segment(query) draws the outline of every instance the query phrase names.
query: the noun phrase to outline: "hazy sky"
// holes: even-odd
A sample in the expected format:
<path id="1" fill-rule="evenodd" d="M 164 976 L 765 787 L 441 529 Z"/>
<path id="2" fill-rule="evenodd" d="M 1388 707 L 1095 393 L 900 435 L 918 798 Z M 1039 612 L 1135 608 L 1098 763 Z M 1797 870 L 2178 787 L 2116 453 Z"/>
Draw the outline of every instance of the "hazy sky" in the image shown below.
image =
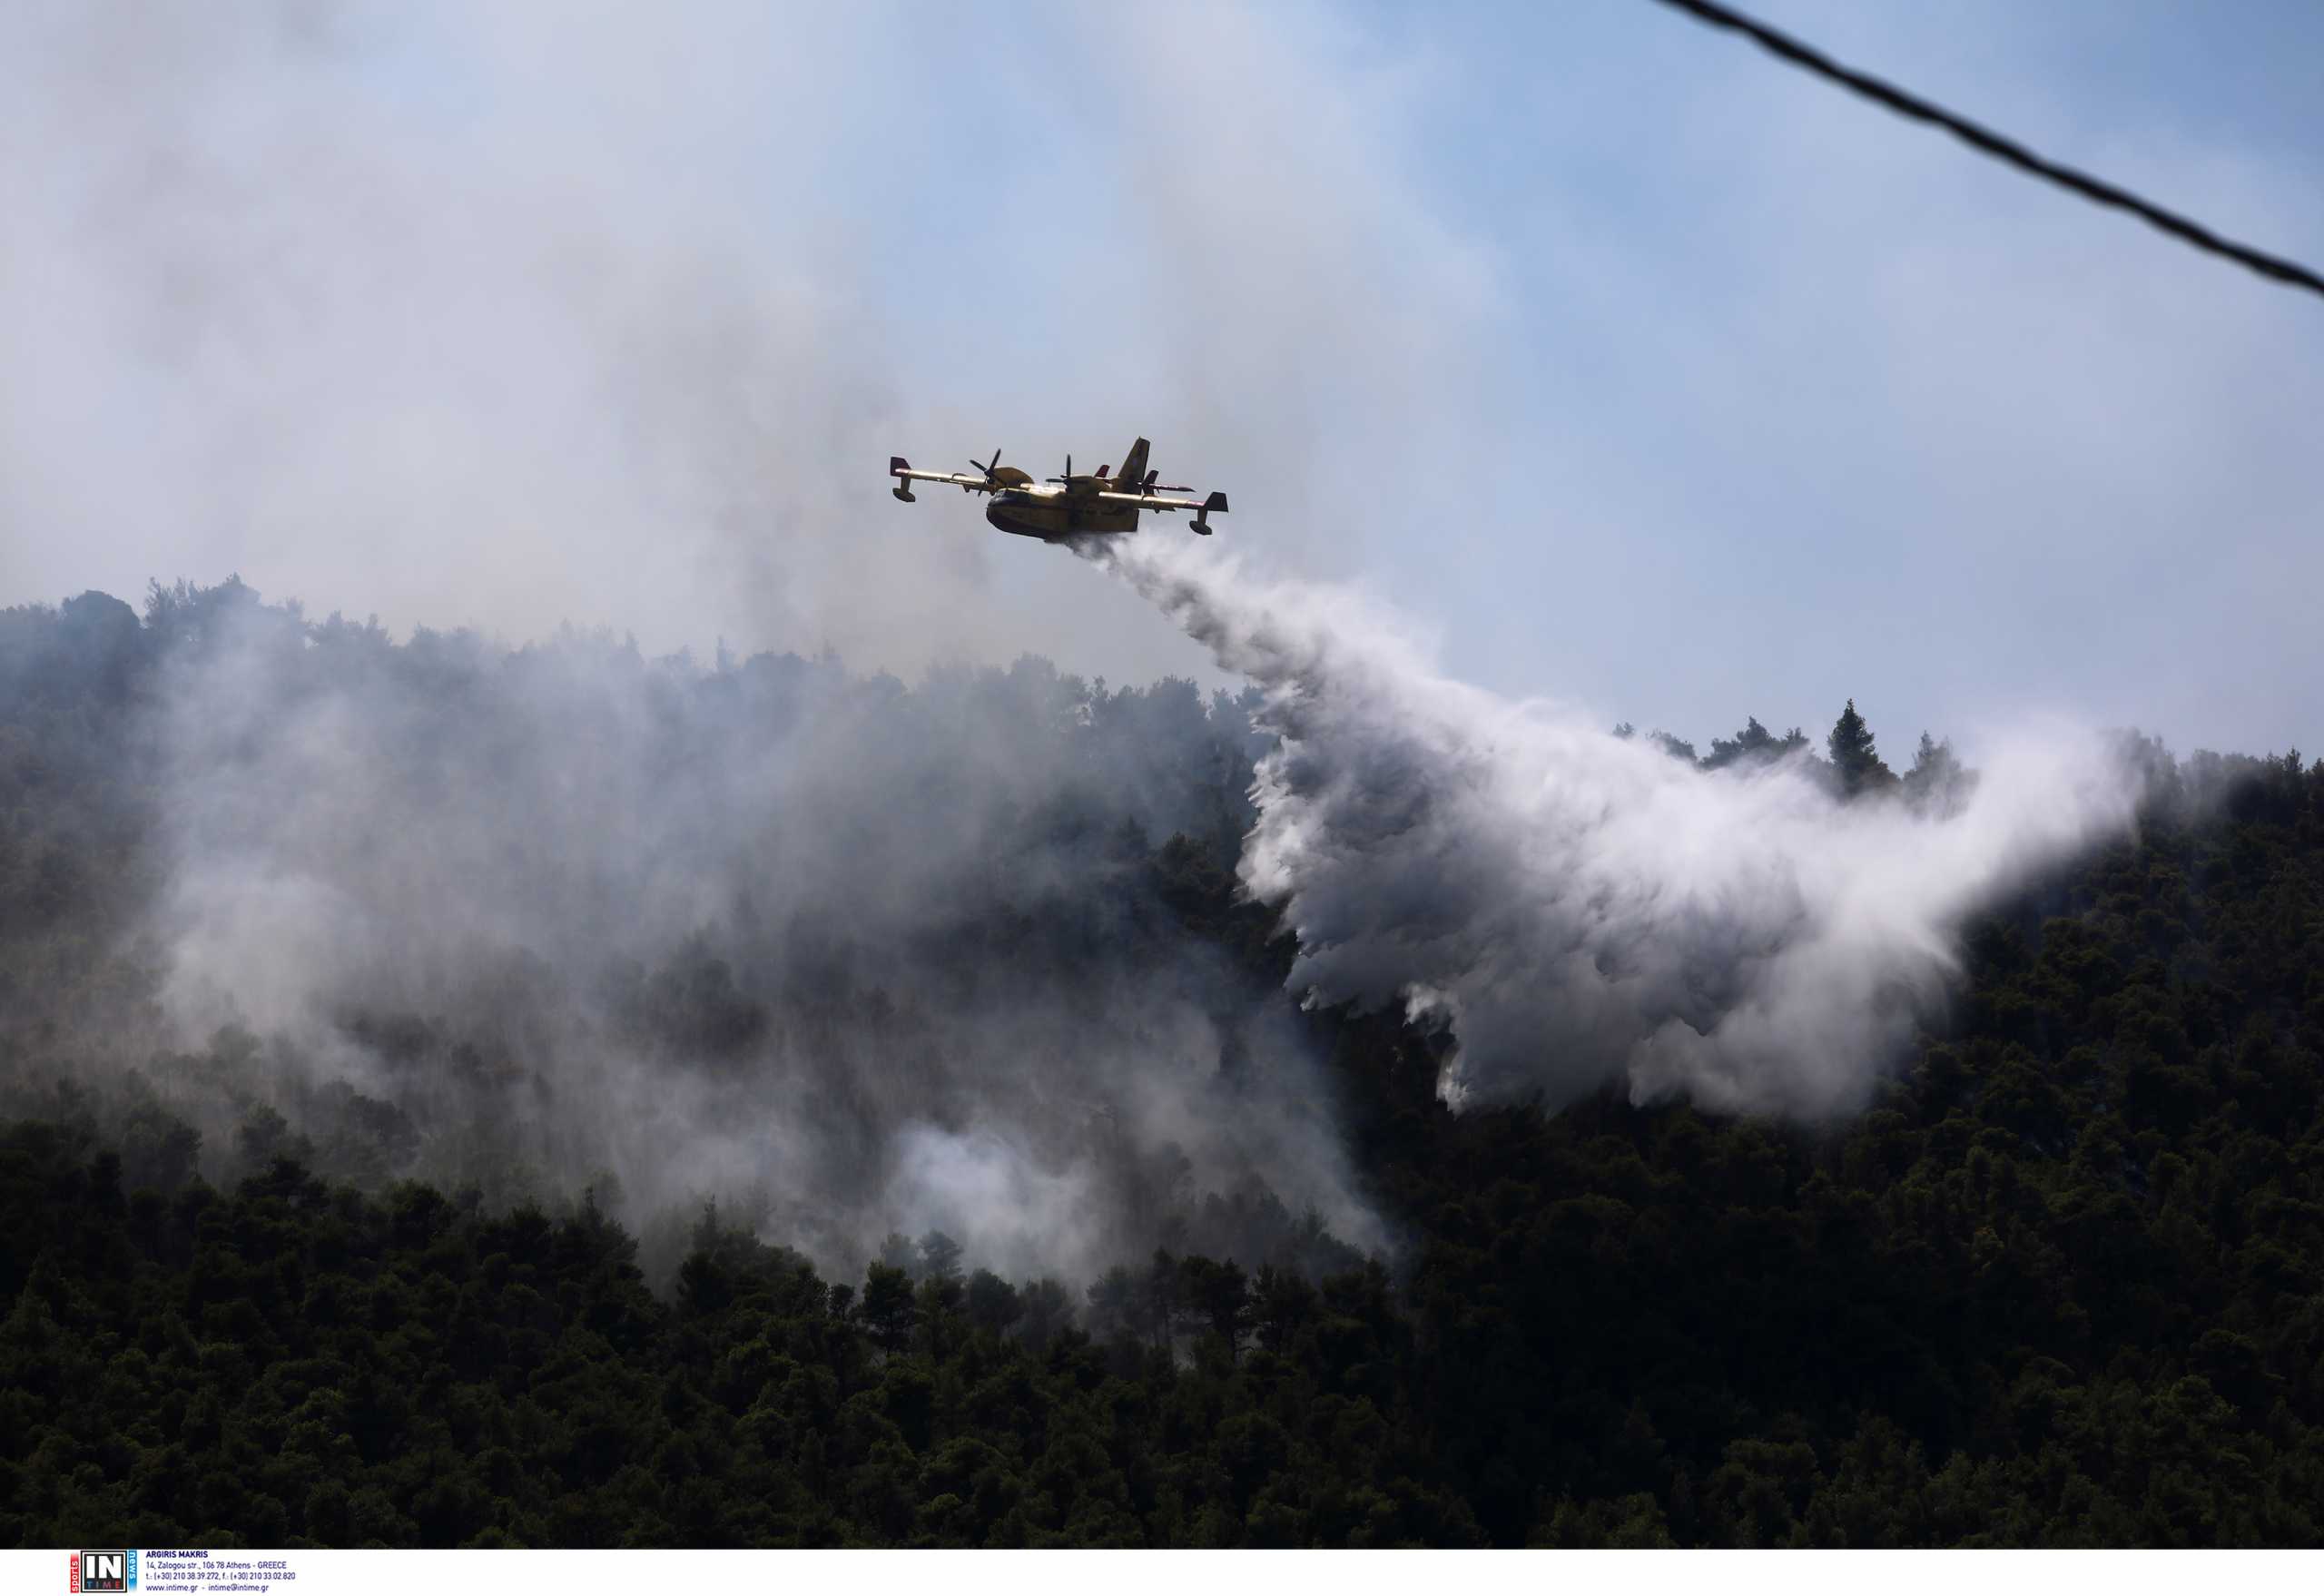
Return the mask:
<path id="1" fill-rule="evenodd" d="M 2323 300 L 2275 287 L 1899 122 L 1644 0 L 1485 7 L 279 5 L 112 7 L 0 4 L 0 603 L 238 572 L 271 597 L 523 639 L 566 621 L 633 630 L 647 647 L 836 648 L 860 667 L 1041 652 L 1086 675 L 1210 674 L 1196 645 L 1097 568 L 990 530 L 965 498 L 889 498 L 886 456 L 947 469 L 996 447 L 1035 471 L 1111 461 L 1143 430 L 1165 478 L 1230 492 L 1221 532 L 1281 572 L 1358 583 L 1416 617 L 1456 675 L 1707 740 L 1751 714 L 1820 733 L 1851 694 L 1896 757 L 1923 726 L 1966 736 L 2031 709 L 2162 731 L 2174 746 L 2324 749 Z M 2324 259 L 2324 11 L 2304 5 L 1758 3 L 1758 13 L 1859 64 L 2275 252 Z"/>

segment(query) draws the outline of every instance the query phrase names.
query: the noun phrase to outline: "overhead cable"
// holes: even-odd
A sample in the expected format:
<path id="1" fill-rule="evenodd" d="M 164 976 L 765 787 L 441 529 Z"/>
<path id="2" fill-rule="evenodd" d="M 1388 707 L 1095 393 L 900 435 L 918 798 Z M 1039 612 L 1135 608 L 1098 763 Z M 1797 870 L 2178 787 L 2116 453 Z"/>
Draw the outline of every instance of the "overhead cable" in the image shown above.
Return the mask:
<path id="1" fill-rule="evenodd" d="M 1840 64 L 1807 44 L 1711 0 L 1658 0 L 1709 25 L 1740 33 L 1783 60 L 1827 79 L 1903 116 L 1943 128 L 1980 152 L 2073 192 L 2098 204 L 2129 212 L 2156 228 L 2199 249 L 2228 259 L 2271 280 L 2324 296 L 2324 277 L 2299 263 L 2239 243 L 2115 185 L 2047 159 L 2012 140 L 1875 77 Z"/>

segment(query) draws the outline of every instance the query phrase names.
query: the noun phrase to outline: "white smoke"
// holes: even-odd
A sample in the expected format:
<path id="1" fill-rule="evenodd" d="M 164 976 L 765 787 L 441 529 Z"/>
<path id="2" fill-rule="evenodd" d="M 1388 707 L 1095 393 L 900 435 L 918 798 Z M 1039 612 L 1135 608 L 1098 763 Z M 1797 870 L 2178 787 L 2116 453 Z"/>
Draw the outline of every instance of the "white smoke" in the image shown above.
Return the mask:
<path id="1" fill-rule="evenodd" d="M 1150 536 L 1096 553 L 1265 695 L 1261 724 L 1282 739 L 1256 769 L 1258 818 L 1241 861 L 1243 886 L 1259 901 L 1282 905 L 1300 945 L 1291 983 L 1315 1001 L 1404 1005 L 1449 1027 L 1456 1040 L 1439 1083 L 1448 1102 L 1541 1098 L 1554 1107 L 1620 1076 L 1635 1101 L 1679 1093 L 1712 1108 L 1814 1115 L 1857 1102 L 1914 1014 L 1956 966 L 1953 935 L 1965 915 L 2045 862 L 2130 822 L 2136 790 L 2099 737 L 2062 726 L 2032 729 L 1982 747 L 1983 777 L 1958 813 L 1938 821 L 1891 801 L 1841 802 L 1797 762 L 1712 773 L 1599 728 L 1570 704 L 1510 701 L 1442 676 L 1388 613 L 1347 591 L 1268 579 L 1202 547 Z"/>
<path id="2" fill-rule="evenodd" d="M 370 628 L 305 626 L 247 599 L 221 606 L 164 670 L 154 732 L 164 883 L 150 923 L 170 1044 L 189 1047 L 229 1025 L 254 1038 L 234 1062 L 165 1058 L 156 1085 L 197 1118 L 212 1073 L 326 1141 L 333 1091 L 351 1089 L 409 1122 L 412 1174 L 507 1199 L 604 1187 L 625 1218 L 649 1225 L 708 1196 L 842 1273 L 876 1253 L 886 1232 L 947 1231 L 975 1264 L 1083 1279 L 1149 1249 L 1209 1200 L 1279 1203 L 1282 1232 L 1308 1211 L 1352 1246 L 1385 1244 L 1347 1161 L 1319 1062 L 1275 995 L 1153 906 L 1146 841 L 1198 825 L 1197 793 L 1162 767 L 1192 764 L 1212 724 L 1190 684 L 1157 690 L 1177 717 L 1136 741 L 1080 719 L 1083 688 L 1043 665 L 934 675 L 918 686 L 768 655 L 715 672 L 579 635 L 511 653 L 466 635 L 422 635 L 400 647 Z M 212 1146 L 231 1145 L 232 1116 L 211 1117 Z"/>

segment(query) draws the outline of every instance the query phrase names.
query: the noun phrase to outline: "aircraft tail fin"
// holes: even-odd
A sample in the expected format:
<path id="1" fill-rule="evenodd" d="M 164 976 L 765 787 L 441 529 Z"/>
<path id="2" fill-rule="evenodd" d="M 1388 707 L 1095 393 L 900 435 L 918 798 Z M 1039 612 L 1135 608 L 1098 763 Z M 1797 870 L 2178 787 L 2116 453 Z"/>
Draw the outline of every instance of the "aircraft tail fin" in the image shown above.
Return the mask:
<path id="1" fill-rule="evenodd" d="M 1137 438 L 1123 460 L 1113 480 L 1122 485 L 1125 491 L 1137 492 L 1147 469 L 1147 462 L 1149 448 L 1148 440 L 1141 437 Z"/>

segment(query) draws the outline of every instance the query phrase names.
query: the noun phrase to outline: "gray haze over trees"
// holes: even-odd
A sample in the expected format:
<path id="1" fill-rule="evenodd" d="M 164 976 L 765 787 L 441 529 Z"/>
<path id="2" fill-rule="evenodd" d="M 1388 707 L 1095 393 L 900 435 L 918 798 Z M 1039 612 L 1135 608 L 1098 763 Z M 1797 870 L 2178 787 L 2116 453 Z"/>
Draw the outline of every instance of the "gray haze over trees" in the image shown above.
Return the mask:
<path id="1" fill-rule="evenodd" d="M 474 635 L 308 618 L 241 586 L 154 587 L 143 617 L 102 595 L 14 615 L 27 670 L 56 675 L 118 862 L 65 977 L 30 984 L 48 1026 L 19 1071 L 167 1108 L 199 1130 L 212 1159 L 304 1148 L 358 1178 L 420 1176 L 497 1203 L 586 1190 L 655 1233 L 702 1201 L 847 1269 L 901 1237 L 941 1233 L 990 1268 L 1078 1277 L 1196 1233 L 1221 1256 L 1395 1246 L 1351 1157 L 1318 1043 L 1295 1004 L 1389 1007 L 1446 1034 L 1438 1089 L 1450 1103 L 1569 1102 L 1615 1081 L 1633 1098 L 1814 1118 L 1856 1108 L 1945 992 L 1961 921 L 2039 869 L 2124 825 L 2139 783 L 2102 741 L 2052 726 L 2010 737 L 1974 779 L 1928 738 L 1906 779 L 1889 775 L 1852 703 L 1831 733 L 1831 764 L 1751 721 L 1699 763 L 1674 739 L 1611 735 L 1553 704 L 1511 704 L 1443 676 L 1388 615 L 1340 590 L 1262 579 L 1198 545 L 1157 537 L 1092 553 L 1184 626 L 1250 687 L 1206 696 L 1183 678 L 1117 690 L 1041 662 L 934 671 L 917 685 L 795 655 L 648 658 L 627 639 L 571 632 L 512 651 Z"/>
<path id="2" fill-rule="evenodd" d="M 605 635 L 507 651 L 469 636 L 309 622 L 233 583 L 0 612 L 0 1520 L 22 1543 L 320 1544 L 2281 1544 L 2313 1541 L 2323 1436 L 2314 1313 L 2324 762 L 2168 754 L 2132 738 L 2085 790 L 2076 751 L 1958 771 L 1931 738 L 1898 784 L 1847 797 L 1838 768 L 1747 719 L 1724 765 L 1453 683 L 1343 594 L 1223 578 L 1232 568 L 1159 542 L 1115 563 L 1254 679 L 1240 699 L 1078 685 L 1038 664 L 903 684 L 791 656 L 655 661 Z M 1709 1029 L 1675 1059 L 1640 1029 L 1680 998 Z M 1796 1029 L 1790 1056 L 1753 1059 L 1751 1016 Z M 1719 1111 L 1738 1086 L 1769 1091 L 1787 1116 Z M 1866 715 L 1825 744 L 1879 757 Z M 2106 796 L 2138 790 L 2135 827 L 2112 828 Z M 1450 904 L 1508 931 L 1464 941 Z M 1330 1000 L 1357 973 L 1374 1012 Z"/>
<path id="3" fill-rule="evenodd" d="M 1045 662 L 937 673 L 917 686 L 795 656 L 648 660 L 625 640 L 575 634 L 508 653 L 468 634 L 417 633 L 408 643 L 335 616 L 316 624 L 235 585 L 154 591 L 143 629 L 126 607 L 95 594 L 67 606 L 63 673 L 98 692 L 119 768 L 89 773 L 123 829 L 133 879 L 93 927 L 82 990 L 54 994 L 54 1049 L 38 1055 L 86 1087 L 153 1095 L 229 1148 L 250 1114 L 328 1153 L 336 1138 L 370 1177 L 417 1174 L 500 1201 L 591 1187 L 632 1217 L 685 1213 L 704 1196 L 852 1268 L 893 1231 L 947 1230 L 991 1267 L 1088 1275 L 1209 1216 L 1220 1252 L 1291 1245 L 1305 1217 L 1358 1247 L 1385 1241 L 1354 1187 L 1300 1021 L 1271 989 L 1181 931 L 1169 903 L 1173 880 L 1226 869 L 1246 823 L 1254 735 L 1243 703 L 1178 680 L 1117 691 L 1061 675 Z"/>

